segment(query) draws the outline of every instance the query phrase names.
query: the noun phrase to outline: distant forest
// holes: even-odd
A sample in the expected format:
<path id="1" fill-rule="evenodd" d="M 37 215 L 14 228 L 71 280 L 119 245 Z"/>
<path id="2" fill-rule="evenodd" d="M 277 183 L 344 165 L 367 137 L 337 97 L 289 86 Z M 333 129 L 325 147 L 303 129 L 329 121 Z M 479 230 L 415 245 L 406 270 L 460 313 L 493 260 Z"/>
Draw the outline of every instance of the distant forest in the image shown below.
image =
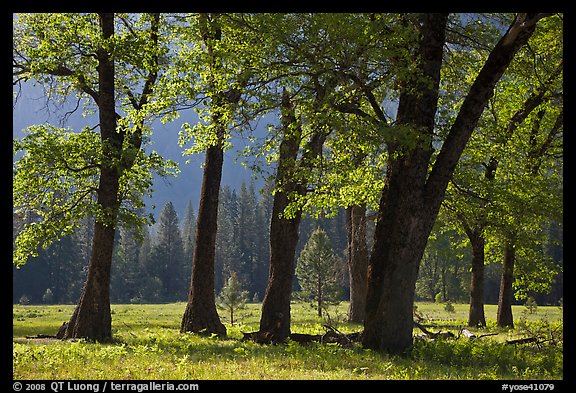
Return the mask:
<path id="1" fill-rule="evenodd" d="M 154 226 L 143 226 L 140 233 L 121 228 L 116 234 L 111 287 L 111 303 L 156 303 L 186 301 L 191 271 L 196 225 L 196 207 L 189 201 L 184 217 L 179 217 L 172 203 L 168 202 L 163 206 Z M 220 191 L 215 269 L 215 289 L 218 294 L 230 276 L 235 271 L 242 286 L 249 293 L 248 300 L 254 302 L 262 301 L 266 288 L 269 266 L 269 226 L 272 209 L 272 185 L 265 185 L 262 190 L 256 190 L 253 182 L 243 182 L 239 190 L 224 185 Z M 13 303 L 30 304 L 73 304 L 77 302 L 86 276 L 91 246 L 93 220 L 85 220 L 84 224 L 74 233 L 53 244 L 20 268 L 13 267 Z M 468 247 L 460 247 L 465 237 L 453 230 L 440 230 L 438 225 L 428 243 L 420 269 L 416 289 L 416 300 L 443 302 L 468 302 L 471 252 Z M 346 263 L 347 253 L 346 211 L 342 208 L 332 217 L 303 217 L 297 250 L 298 256 L 315 227 L 321 227 L 329 236 L 335 253 L 339 256 L 341 272 L 342 300 L 349 300 L 349 277 Z M 485 274 L 485 303 L 497 304 L 501 270 L 501 262 L 487 264 Z M 538 304 L 556 305 L 561 301 L 563 292 L 563 273 L 559 272 L 549 292 L 529 294 Z M 562 264 L 562 246 L 552 245 L 563 235 L 559 226 L 551 226 L 549 230 L 549 245 L 545 253 L 557 264 Z M 370 250 L 374 227 L 374 220 L 368 220 L 366 239 Z M 300 289 L 297 276 L 292 287 L 296 294 Z M 19 223 L 14 219 L 14 235 Z"/>

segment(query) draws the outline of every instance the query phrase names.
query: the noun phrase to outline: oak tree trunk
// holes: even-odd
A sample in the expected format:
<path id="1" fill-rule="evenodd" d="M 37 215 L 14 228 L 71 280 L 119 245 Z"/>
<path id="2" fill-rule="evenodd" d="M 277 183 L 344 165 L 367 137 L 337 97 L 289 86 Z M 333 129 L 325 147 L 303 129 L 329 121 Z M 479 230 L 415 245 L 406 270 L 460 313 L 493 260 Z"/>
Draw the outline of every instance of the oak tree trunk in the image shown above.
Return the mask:
<path id="1" fill-rule="evenodd" d="M 368 256 L 368 248 L 366 240 L 366 205 L 360 206 L 351 206 L 347 208 L 348 255 L 347 258 L 349 273 L 350 301 L 348 316 L 348 321 L 361 323 L 364 321 L 366 302 L 367 288 Z"/>
<path id="2" fill-rule="evenodd" d="M 421 40 L 417 65 L 423 77 L 428 78 L 430 83 L 425 84 L 420 81 L 401 94 L 396 122 L 411 127 L 420 138 L 418 146 L 406 152 L 389 143 L 389 157 L 386 180 L 379 206 L 379 214 L 369 266 L 366 312 L 362 342 L 365 347 L 395 353 L 401 353 L 411 348 L 413 323 L 412 318 L 415 283 L 421 258 L 429 235 L 444 197 L 446 188 L 461 155 L 496 84 L 520 47 L 526 43 L 534 31 L 537 21 L 546 15 L 540 14 L 518 14 L 509 29 L 492 51 L 471 87 L 429 173 L 435 111 L 437 106 L 438 90 L 447 16 L 443 14 L 422 14 L 420 25 Z"/>
<path id="3" fill-rule="evenodd" d="M 95 341 L 104 342 L 112 340 L 110 302 L 109 294 L 112 253 L 114 241 L 115 229 L 113 225 L 106 225 L 96 220 L 92 245 L 92 251 L 87 278 L 81 293 L 79 302 L 68 324 L 63 339 L 82 338 Z"/>
<path id="4" fill-rule="evenodd" d="M 224 155 L 223 146 L 224 131 L 220 129 L 217 144 L 208 148 L 206 154 L 198 215 L 195 245 L 192 266 L 192 272 L 187 305 L 181 323 L 181 332 L 212 333 L 219 335 L 226 335 L 226 329 L 220 319 L 215 306 L 214 270 L 215 252 L 217 228 L 218 204 Z"/>
<path id="5" fill-rule="evenodd" d="M 421 73 L 429 80 L 429 84 L 418 83 L 415 87 L 416 94 L 408 90 L 401 94 L 397 114 L 397 123 L 411 127 L 419 136 L 417 146 L 409 151 L 393 143 L 389 144 L 389 155 L 386 180 L 379 206 L 379 212 L 368 270 L 368 287 L 362 344 L 366 347 L 396 353 L 403 352 L 412 346 L 413 308 L 415 286 L 421 258 L 440 205 L 439 195 L 427 195 L 426 184 L 429 162 L 432 153 L 431 138 L 438 98 L 438 90 L 447 18 L 447 14 L 425 14 L 422 18 L 422 42 L 419 49 Z"/>
<path id="6" fill-rule="evenodd" d="M 299 237 L 298 230 L 301 218 L 301 213 L 296 217 L 289 219 L 279 217 L 287 205 L 287 196 L 282 192 L 277 192 L 274 197 L 274 201 L 270 229 L 270 266 L 268 284 L 263 301 L 260 325 L 260 333 L 266 335 L 267 339 L 273 342 L 283 342 L 290 334 L 290 300 L 295 272 L 295 252 Z"/>
<path id="7" fill-rule="evenodd" d="M 380 211 L 375 233 L 375 241 L 370 259 L 368 271 L 368 289 L 366 303 L 366 312 L 364 324 L 363 343 L 365 347 L 399 354 L 412 346 L 413 306 L 416 280 L 418 275 L 419 264 L 434 221 L 431 216 L 421 205 L 421 193 L 414 185 L 415 170 L 406 171 L 398 167 L 402 164 L 395 162 L 390 168 L 390 178 L 380 203 Z M 399 181 L 401 178 L 412 179 L 412 183 Z"/>
<path id="8" fill-rule="evenodd" d="M 313 132 L 303 149 L 302 156 L 298 159 L 299 148 L 302 140 L 302 130 L 296 116 L 293 104 L 286 90 L 282 97 L 282 117 L 283 139 L 280 145 L 279 152 L 278 167 L 276 177 L 276 186 L 281 188 L 274 194 L 273 208 L 270 229 L 270 266 L 268 284 L 263 302 L 261 315 L 259 337 L 267 341 L 278 342 L 284 341 L 290 334 L 290 301 L 296 265 L 295 252 L 299 237 L 299 229 L 302 213 L 302 209 L 297 209 L 289 219 L 283 215 L 292 197 L 306 195 L 308 178 L 301 170 L 307 171 L 312 168 L 314 159 L 321 153 L 324 142 L 329 133 L 326 129 L 321 127 Z M 318 85 L 318 89 L 323 90 L 317 95 L 323 98 L 324 88 Z M 322 100 L 317 97 L 318 103 Z"/>
<path id="9" fill-rule="evenodd" d="M 118 197 L 120 170 L 117 163 L 121 155 L 123 139 L 123 134 L 116 132 L 116 119 L 114 89 L 115 72 L 113 59 L 108 51 L 102 49 L 97 52 L 99 82 L 98 103 L 100 128 L 103 150 L 103 156 L 97 196 L 97 202 L 102 211 L 102 215 L 96 219 L 92 244 L 92 249 L 87 278 L 82 291 L 79 302 L 67 326 L 64 338 L 85 338 L 90 340 L 107 341 L 112 338 L 109 290 L 110 292 L 110 277 L 116 221 L 120 203 Z M 108 39 L 114 35 L 114 14 L 101 14 L 99 19 L 103 38 Z"/>
<path id="10" fill-rule="evenodd" d="M 503 327 L 514 327 L 512 308 L 513 291 L 512 288 L 515 257 L 515 250 L 513 244 L 510 242 L 506 242 L 504 249 L 504 257 L 500 282 L 500 286 L 497 315 L 497 325 Z"/>
<path id="11" fill-rule="evenodd" d="M 181 322 L 181 332 L 198 332 L 211 333 L 224 336 L 227 332 L 217 313 L 215 299 L 215 289 L 214 278 L 218 209 L 218 204 L 222 173 L 224 154 L 224 145 L 227 123 L 222 113 L 234 113 L 248 81 L 248 75 L 239 76 L 238 85 L 232 86 L 227 90 L 213 95 L 211 104 L 212 116 L 211 120 L 216 129 L 217 143 L 206 150 L 206 154 L 199 207 L 197 222 L 196 236 L 192 266 L 192 272 L 187 306 Z M 215 73 L 224 72 L 216 48 L 222 37 L 222 31 L 217 14 L 210 15 L 202 12 L 199 16 L 199 31 L 207 56 L 207 66 Z M 209 84 L 216 92 L 219 90 L 217 81 L 209 75 Z"/>
<path id="12" fill-rule="evenodd" d="M 290 334 L 290 300 L 295 272 L 295 252 L 299 237 L 299 227 L 302 213 L 298 210 L 292 218 L 286 218 L 283 214 L 289 203 L 289 195 L 294 192 L 302 194 L 306 191 L 294 177 L 295 167 L 302 135 L 302 131 L 296 120 L 294 110 L 287 93 L 284 93 L 282 101 L 282 117 L 283 139 L 280 145 L 280 152 L 276 177 L 276 186 L 282 186 L 274 195 L 271 221 L 270 226 L 270 262 L 268 283 L 262 306 L 259 335 L 265 337 L 266 341 L 281 342 L 287 339 Z"/>
<path id="13" fill-rule="evenodd" d="M 472 246 L 472 262 L 470 282 L 470 306 L 469 311 L 468 326 L 473 327 L 482 326 L 486 326 L 486 322 L 484 308 L 484 269 L 485 255 L 484 248 L 485 242 L 482 230 L 479 234 L 476 230 L 469 238 Z"/>

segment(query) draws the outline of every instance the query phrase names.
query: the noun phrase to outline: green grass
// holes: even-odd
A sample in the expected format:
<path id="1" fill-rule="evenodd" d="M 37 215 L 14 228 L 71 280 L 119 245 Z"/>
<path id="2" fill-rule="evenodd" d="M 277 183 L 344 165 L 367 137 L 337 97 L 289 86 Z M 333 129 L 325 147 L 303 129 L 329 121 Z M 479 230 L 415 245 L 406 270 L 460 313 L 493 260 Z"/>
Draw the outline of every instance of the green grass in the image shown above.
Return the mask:
<path id="1" fill-rule="evenodd" d="M 258 330 L 261 304 L 250 304 L 238 314 L 239 323 L 232 326 L 227 323 L 228 337 L 221 338 L 179 333 L 180 321 L 185 308 L 185 303 L 156 305 L 112 305 L 114 342 L 110 344 L 24 338 L 41 334 L 55 334 L 61 324 L 69 319 L 74 307 L 70 305 L 44 306 L 13 306 L 13 379 L 200 379 L 413 379 L 563 379 L 563 358 L 562 345 L 546 343 L 536 346 L 532 344 L 519 346 L 505 345 L 502 341 L 522 336 L 530 329 L 559 327 L 562 323 L 562 312 L 556 307 L 539 307 L 535 314 L 522 314 L 524 307 L 514 307 L 514 314 L 517 320 L 522 316 L 527 320 L 514 329 L 502 329 L 495 326 L 495 306 L 486 306 L 487 327 L 477 332 L 494 332 L 499 334 L 471 342 L 463 337 L 456 340 L 425 342 L 416 341 L 412 353 L 404 356 L 394 356 L 362 348 L 359 344 L 343 347 L 336 344 L 322 345 L 318 343 L 303 345 L 292 342 L 282 345 L 263 345 L 241 341 L 242 333 Z M 428 318 L 426 322 L 432 331 L 449 330 L 456 334 L 467 318 L 468 305 L 455 304 L 455 313 L 447 313 L 440 304 L 418 303 L 418 312 Z M 325 320 L 318 318 L 310 305 L 295 302 L 292 307 L 292 333 L 323 333 Z M 345 323 L 346 303 L 330 310 L 331 319 L 338 321 L 337 328 L 344 332 L 361 331 L 362 325 Z"/>

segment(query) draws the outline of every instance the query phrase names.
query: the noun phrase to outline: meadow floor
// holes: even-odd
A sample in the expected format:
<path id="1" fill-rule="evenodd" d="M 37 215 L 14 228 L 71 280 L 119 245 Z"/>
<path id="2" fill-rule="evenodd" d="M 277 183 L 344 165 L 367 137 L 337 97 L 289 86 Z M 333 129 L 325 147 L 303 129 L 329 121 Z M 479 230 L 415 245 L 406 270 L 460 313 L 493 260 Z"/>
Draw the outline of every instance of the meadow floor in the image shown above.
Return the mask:
<path id="1" fill-rule="evenodd" d="M 113 343 L 90 343 L 83 340 L 65 341 L 50 339 L 25 338 L 41 334 L 54 335 L 63 322 L 69 320 L 75 305 L 13 305 L 13 379 L 60 380 L 70 379 L 97 380 L 336 380 L 563 380 L 563 321 L 561 308 L 540 306 L 532 314 L 523 306 L 513 306 L 516 326 L 513 330 L 495 326 L 496 305 L 485 305 L 488 326 L 482 329 L 466 328 L 478 335 L 496 333 L 472 341 L 458 333 L 467 324 L 468 304 L 454 304 L 455 312 L 447 312 L 441 304 L 417 303 L 417 311 L 430 331 L 451 331 L 457 338 L 430 341 L 416 340 L 410 353 L 400 356 L 364 349 L 357 343 L 349 345 L 311 343 L 304 345 L 293 342 L 277 345 L 263 345 L 241 340 L 243 332 L 258 331 L 261 304 L 249 304 L 235 316 L 236 323 L 231 325 L 222 310 L 220 314 L 227 327 L 228 335 L 224 338 L 179 333 L 179 329 L 185 303 L 172 304 L 112 305 Z M 292 333 L 325 334 L 326 317 L 320 319 L 309 305 L 297 302 L 292 305 Z M 345 322 L 347 302 L 330 309 L 331 324 L 343 333 L 362 331 L 362 325 Z M 505 341 L 537 335 L 539 343 L 508 345 Z M 414 335 L 422 332 L 415 327 Z"/>

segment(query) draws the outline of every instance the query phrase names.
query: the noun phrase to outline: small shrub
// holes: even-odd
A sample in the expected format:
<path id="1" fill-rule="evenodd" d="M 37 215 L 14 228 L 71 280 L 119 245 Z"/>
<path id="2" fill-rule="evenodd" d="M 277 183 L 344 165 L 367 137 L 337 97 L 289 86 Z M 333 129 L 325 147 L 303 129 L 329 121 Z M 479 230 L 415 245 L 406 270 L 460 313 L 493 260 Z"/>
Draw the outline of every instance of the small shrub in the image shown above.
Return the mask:
<path id="1" fill-rule="evenodd" d="M 30 300 L 26 294 L 23 294 L 20 298 L 18 303 L 21 305 L 28 305 L 30 304 Z"/>
<path id="2" fill-rule="evenodd" d="M 438 304 L 443 303 L 444 299 L 442 293 L 443 292 L 439 292 L 435 295 L 434 301 Z"/>
<path id="3" fill-rule="evenodd" d="M 45 292 L 42 297 L 42 301 L 47 304 L 53 303 L 54 297 L 53 293 L 50 288 L 47 288 Z"/>
<path id="4" fill-rule="evenodd" d="M 528 297 L 524 305 L 526 308 L 529 314 L 534 314 L 537 310 L 537 303 L 536 301 L 532 296 Z"/>
<path id="5" fill-rule="evenodd" d="M 232 272 L 226 284 L 223 288 L 218 298 L 218 302 L 217 306 L 229 312 L 231 325 L 234 325 L 235 320 L 234 317 L 234 313 L 238 310 L 244 308 L 247 300 L 248 292 L 242 289 L 241 285 L 235 272 Z"/>

